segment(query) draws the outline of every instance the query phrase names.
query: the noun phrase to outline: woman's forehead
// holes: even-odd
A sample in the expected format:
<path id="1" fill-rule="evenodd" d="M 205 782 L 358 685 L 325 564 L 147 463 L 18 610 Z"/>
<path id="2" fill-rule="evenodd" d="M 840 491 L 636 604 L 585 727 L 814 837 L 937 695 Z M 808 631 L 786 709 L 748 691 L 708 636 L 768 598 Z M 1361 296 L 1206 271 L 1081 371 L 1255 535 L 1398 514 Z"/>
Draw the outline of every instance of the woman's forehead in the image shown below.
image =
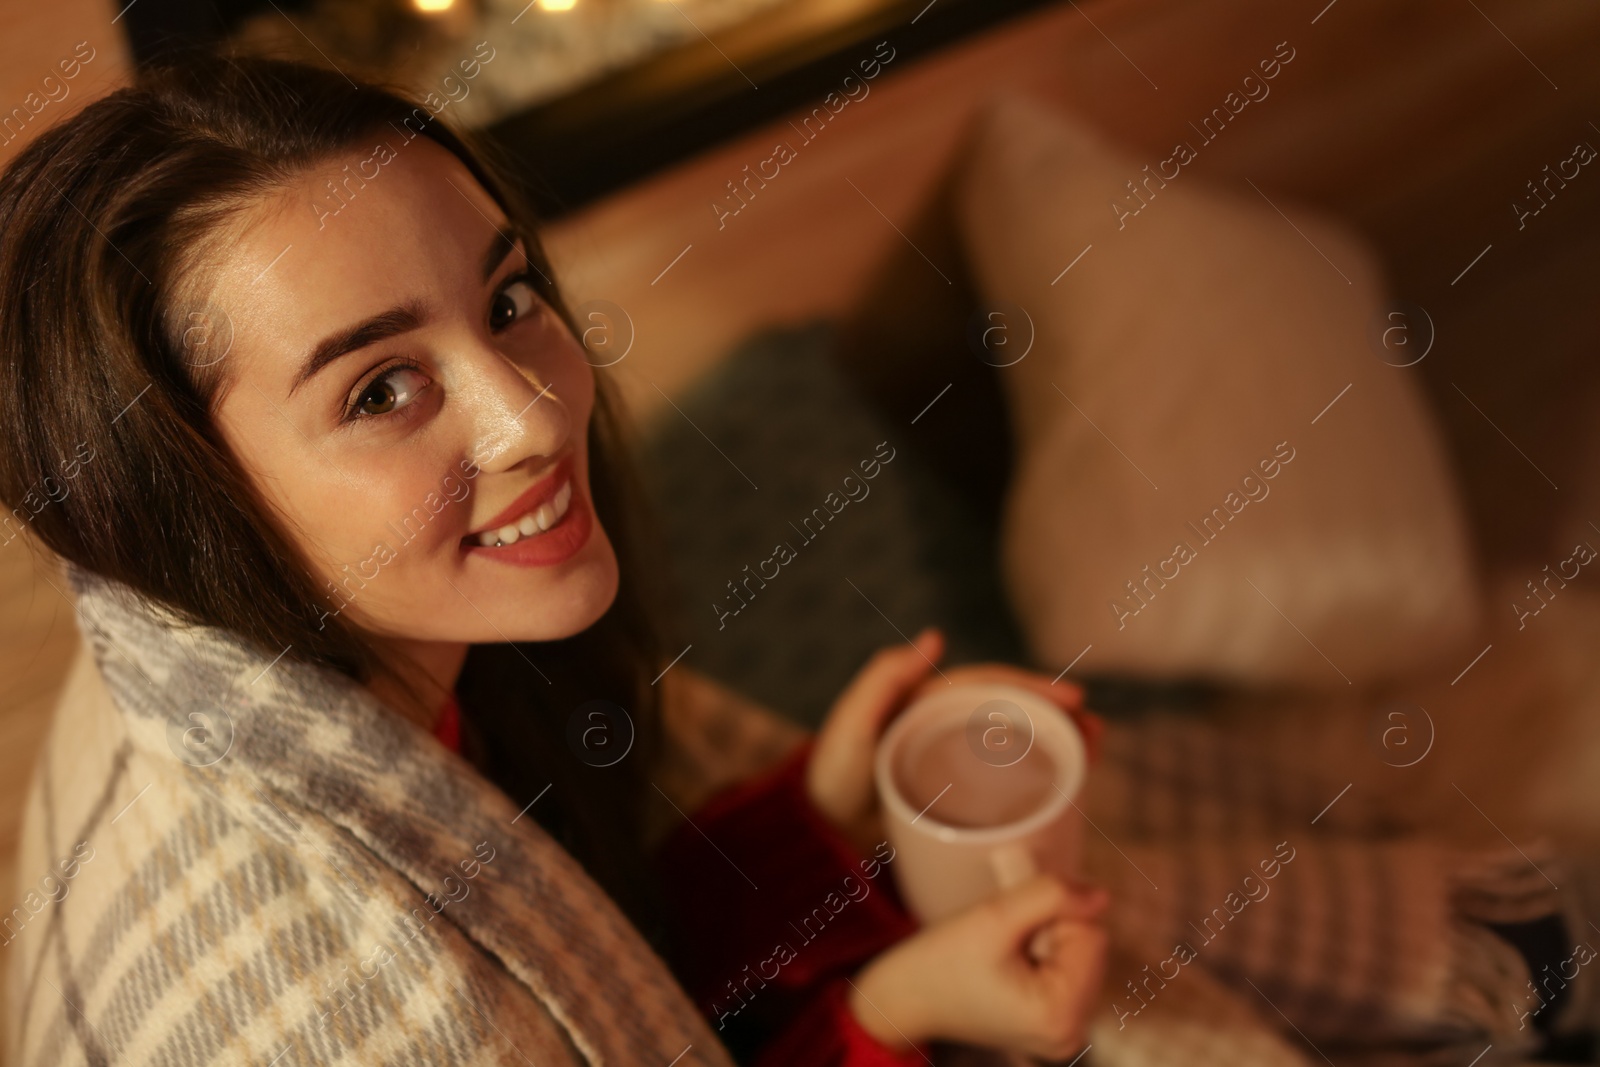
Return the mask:
<path id="1" fill-rule="evenodd" d="M 392 151 L 381 151 L 382 138 L 333 157 L 250 208 L 209 260 L 209 305 L 222 309 L 233 322 L 235 334 L 248 349 L 250 337 L 276 350 L 298 351 L 329 332 L 411 300 L 437 300 L 480 285 L 483 252 L 505 220 L 500 208 L 453 154 L 423 137 L 407 143 L 391 136 Z"/>

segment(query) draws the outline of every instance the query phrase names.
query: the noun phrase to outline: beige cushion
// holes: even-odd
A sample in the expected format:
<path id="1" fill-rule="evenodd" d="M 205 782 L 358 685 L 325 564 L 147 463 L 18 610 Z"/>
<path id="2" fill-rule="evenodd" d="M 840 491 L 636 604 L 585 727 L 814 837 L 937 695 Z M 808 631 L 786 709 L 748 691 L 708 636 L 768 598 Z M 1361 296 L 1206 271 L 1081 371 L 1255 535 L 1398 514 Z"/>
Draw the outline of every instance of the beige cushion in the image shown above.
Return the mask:
<path id="1" fill-rule="evenodd" d="M 1007 359 L 1020 351 L 1031 321 L 1035 342 L 1025 358 L 1002 370 L 1018 457 L 1003 516 L 1003 570 L 1033 654 L 1044 664 L 1062 668 L 1090 647 L 1077 668 L 1338 687 L 1377 680 L 1462 655 L 1483 619 L 1462 513 L 1440 443 L 1411 370 L 1380 362 L 1367 334 L 1384 301 L 1377 264 L 1355 236 L 1262 189 L 1208 187 L 1206 146 L 1190 133 L 1196 156 L 1162 184 L 1155 159 L 1125 157 L 1077 122 L 1028 99 L 1007 95 L 983 112 L 956 183 L 958 226 L 987 308 L 1009 304 Z M 1151 167 L 1143 208 L 1125 185 Z"/>

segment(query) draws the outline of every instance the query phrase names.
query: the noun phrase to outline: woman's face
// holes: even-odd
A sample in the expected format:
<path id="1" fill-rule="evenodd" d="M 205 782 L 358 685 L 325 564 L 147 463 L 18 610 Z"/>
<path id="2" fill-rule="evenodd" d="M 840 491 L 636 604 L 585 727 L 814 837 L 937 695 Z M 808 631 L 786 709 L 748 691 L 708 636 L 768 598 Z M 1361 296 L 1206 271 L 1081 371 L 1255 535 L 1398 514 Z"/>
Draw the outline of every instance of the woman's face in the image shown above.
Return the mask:
<path id="1" fill-rule="evenodd" d="M 615 596 L 618 574 L 613 548 L 591 509 L 587 437 L 595 380 L 580 344 L 530 284 L 523 243 L 498 206 L 453 155 L 421 137 L 381 152 L 366 148 L 335 159 L 246 212 L 204 270 L 212 328 L 232 327 L 216 420 L 226 441 L 311 563 L 329 612 L 393 640 L 452 643 L 555 639 L 577 633 L 597 620 Z"/>

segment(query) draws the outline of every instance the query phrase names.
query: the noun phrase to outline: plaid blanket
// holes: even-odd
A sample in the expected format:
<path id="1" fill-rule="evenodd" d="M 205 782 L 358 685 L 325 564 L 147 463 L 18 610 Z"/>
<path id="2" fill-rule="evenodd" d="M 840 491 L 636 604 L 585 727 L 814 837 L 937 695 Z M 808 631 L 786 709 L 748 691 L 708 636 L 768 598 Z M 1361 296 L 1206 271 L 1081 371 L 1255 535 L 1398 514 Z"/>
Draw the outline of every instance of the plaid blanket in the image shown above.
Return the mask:
<path id="1" fill-rule="evenodd" d="M 661 962 L 574 860 L 460 759 L 346 679 L 255 654 L 220 631 L 178 628 L 101 580 L 75 572 L 79 621 L 99 670 L 80 663 L 68 685 L 31 790 L 19 860 L 19 904 L 5 921 L 8 1063 L 17 1065 L 246 1063 L 282 1067 L 316 1064 L 730 1065 L 726 1053 Z"/>
<path id="2" fill-rule="evenodd" d="M 1517 950 L 1482 923 L 1523 921 L 1561 912 L 1559 865 L 1543 843 L 1460 844 L 1419 835 L 1388 796 L 1318 771 L 1335 761 L 1291 731 L 1250 731 L 1224 727 L 1190 715 L 1152 714 L 1110 726 L 1104 759 L 1082 799 L 1087 871 L 1112 889 L 1114 958 L 1107 973 L 1107 1001 L 1093 1028 L 1093 1062 L 1100 1064 L 1314 1064 L 1323 1062 L 1466 1063 L 1492 1045 L 1498 1055 L 1524 1055 L 1537 1046 L 1535 1030 L 1523 1025 L 1514 1007 L 1530 1000 L 1528 968 Z"/>
<path id="3" fill-rule="evenodd" d="M 74 572 L 80 624 L 94 656 L 70 680 L 32 787 L 21 845 L 17 905 L 0 922 L 7 967 L 7 1062 L 17 1064 L 202 1063 L 729 1064 L 725 1052 L 655 956 L 569 856 L 461 761 L 344 679 L 259 656 L 216 631 L 183 629 L 102 581 Z M 1468 1062 L 1487 1047 L 1512 1055 L 1533 1045 L 1512 1007 L 1527 1000 L 1528 970 L 1517 953 L 1483 926 L 1557 911 L 1554 861 L 1536 844 L 1466 847 L 1415 835 L 1395 808 L 1318 772 L 1323 756 L 1292 737 L 1228 729 L 1188 717 L 1154 715 L 1116 723 L 1082 802 L 1088 874 L 1112 888 L 1114 956 L 1086 1062 L 1105 1066 L 1317 1064 L 1356 1048 L 1371 1063 Z M 952 1064 L 971 1054 L 943 1049 Z"/>

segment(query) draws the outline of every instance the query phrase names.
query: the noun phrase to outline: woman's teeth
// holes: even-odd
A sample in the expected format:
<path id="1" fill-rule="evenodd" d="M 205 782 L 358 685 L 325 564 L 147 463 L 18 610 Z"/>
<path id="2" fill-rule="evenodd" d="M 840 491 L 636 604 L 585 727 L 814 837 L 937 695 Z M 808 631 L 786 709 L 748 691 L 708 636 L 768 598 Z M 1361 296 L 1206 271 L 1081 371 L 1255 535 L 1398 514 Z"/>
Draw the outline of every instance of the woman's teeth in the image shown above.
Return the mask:
<path id="1" fill-rule="evenodd" d="M 486 547 L 499 547 L 512 544 L 523 538 L 537 536 L 555 525 L 567 513 L 572 497 L 573 489 L 570 481 L 563 485 L 553 498 L 514 522 L 493 530 L 486 531 L 478 535 L 479 544 Z"/>

